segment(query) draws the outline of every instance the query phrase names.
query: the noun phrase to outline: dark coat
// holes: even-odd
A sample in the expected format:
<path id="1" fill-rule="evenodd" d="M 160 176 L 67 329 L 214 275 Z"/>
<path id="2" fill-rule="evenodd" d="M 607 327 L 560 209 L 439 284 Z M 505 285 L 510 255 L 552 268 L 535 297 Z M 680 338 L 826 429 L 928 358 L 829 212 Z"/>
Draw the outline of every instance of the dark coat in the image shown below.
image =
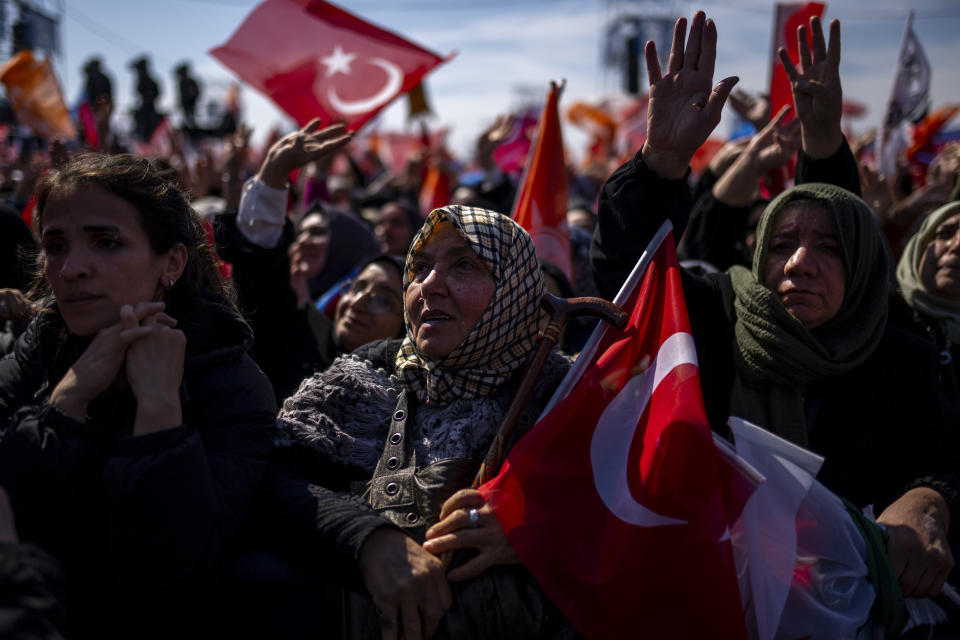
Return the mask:
<path id="1" fill-rule="evenodd" d="M 254 332 L 253 356 L 273 385 L 278 404 L 294 393 L 302 380 L 327 367 L 341 351 L 334 341 L 332 322 L 311 304 L 298 309 L 296 295 L 290 285 L 289 260 L 287 248 L 293 240 L 294 228 L 288 219 L 285 225 L 282 240 L 276 248 L 262 248 L 246 240 L 237 228 L 235 212 L 216 217 L 217 254 L 233 265 L 233 277 L 238 295 L 238 303 Z"/>
<path id="2" fill-rule="evenodd" d="M 896 328 L 888 327 L 880 345 L 865 363 L 844 374 L 809 385 L 804 394 L 811 449 L 827 458 L 818 477 L 832 491 L 863 507 L 873 502 L 878 512 L 915 483 L 932 484 L 942 492 L 955 513 L 957 484 L 952 474 L 956 467 L 955 433 L 960 422 L 945 404 L 937 379 L 937 355 L 929 345 Z M 640 153 L 610 176 L 601 193 L 598 225 L 590 252 L 600 292 L 611 299 L 664 219 L 670 217 L 676 237 L 683 235 L 692 200 L 685 180 L 662 180 L 643 163 Z M 713 430 L 726 435 L 731 391 L 735 374 L 734 297 L 729 277 L 725 273 L 700 276 L 684 271 L 682 279 L 697 351 L 705 404 Z M 858 185 L 850 180 L 857 172 L 845 143 L 833 157 L 815 162 L 801 153 L 796 182 L 829 181 L 859 192 Z"/>
<path id="3" fill-rule="evenodd" d="M 267 464 L 276 409 L 268 381 L 246 353 L 251 339 L 249 328 L 227 304 L 196 298 L 190 310 L 169 309 L 188 338 L 181 395 L 184 425 L 143 436 L 132 436 L 136 402 L 129 389 L 111 388 L 90 404 L 87 422 L 76 422 L 48 403 L 51 390 L 88 343 L 65 335 L 58 313 L 41 313 L 0 366 L 0 484 L 8 490 L 22 539 L 39 544 L 62 562 L 67 579 L 67 601 L 74 637 L 147 637 L 152 633 L 174 637 L 203 636 L 202 618 L 212 610 L 217 586 L 231 560 L 236 535 Z"/>
<path id="4" fill-rule="evenodd" d="M 374 529 L 397 526 L 372 508 L 358 493 L 370 480 L 370 472 L 354 466 L 332 462 L 328 457 L 305 445 L 279 448 L 265 480 L 262 499 L 258 501 L 259 544 L 295 567 L 312 572 L 344 589 L 349 638 L 379 638 L 380 630 L 372 604 L 364 589 L 358 561 L 363 543 Z M 521 566 L 495 567 L 468 581 L 452 585 L 454 602 L 435 637 L 464 639 L 514 637 L 573 637 L 572 629 L 544 595 L 528 572 Z M 396 353 L 402 341 L 394 339 L 374 342 L 354 350 L 353 355 L 372 364 L 373 368 L 389 375 L 394 373 Z M 518 423 L 507 449 L 527 431 L 556 386 L 547 384 L 533 395 Z M 331 626 L 336 620 L 317 621 L 316 633 L 333 637 Z M 391 425 L 391 411 L 383 416 L 382 439 L 386 441 Z M 406 530 L 411 537 L 423 539 L 424 526 Z M 508 382 L 508 390 L 515 389 L 518 379 Z M 531 628 L 548 635 L 534 636 Z M 517 374 L 521 376 L 527 367 L 520 367 Z M 376 493 L 375 482 L 370 493 Z"/>

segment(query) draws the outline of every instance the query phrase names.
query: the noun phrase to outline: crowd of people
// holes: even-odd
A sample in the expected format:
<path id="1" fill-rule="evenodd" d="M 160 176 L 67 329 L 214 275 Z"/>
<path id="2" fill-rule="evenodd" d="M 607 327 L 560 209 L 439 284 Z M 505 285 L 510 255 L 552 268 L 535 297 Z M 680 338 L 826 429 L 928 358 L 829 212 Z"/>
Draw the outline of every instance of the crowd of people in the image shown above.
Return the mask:
<path id="1" fill-rule="evenodd" d="M 664 219 L 673 223 L 707 412 L 713 431 L 728 437 L 727 417 L 741 416 L 825 457 L 819 481 L 860 509 L 872 504 L 887 533 L 888 560 L 903 597 L 936 597 L 952 572 L 960 494 L 960 193 L 960 151 L 949 146 L 935 159 L 923 186 L 882 181 L 841 129 L 840 24 L 832 22 L 826 37 L 817 18 L 799 29 L 800 64 L 781 54 L 795 101 L 776 114 L 751 114 L 757 133 L 723 148 L 694 182 L 689 162 L 717 125 L 738 79 L 713 80 L 718 28 L 700 12 L 676 23 L 667 69 L 661 69 L 653 42 L 644 50 L 650 84 L 646 142 L 619 166 L 569 167 L 572 278 L 537 255 L 531 236 L 509 216 L 519 176 L 504 174 L 491 159 L 503 131 L 496 125 L 478 139 L 473 178 L 455 186 L 443 207 L 420 211 L 420 186 L 429 167 L 444 163 L 436 149 L 410 158 L 402 172 L 390 172 L 372 148 L 358 155 L 344 126 L 311 122 L 254 153 L 247 127 L 201 133 L 192 114 L 162 157 L 131 154 L 109 131 L 110 87 L 97 89 L 98 149 L 53 143 L 3 172 L 0 238 L 0 599 L 0 636 L 23 638 L 275 637 L 424 638 L 575 638 L 579 635 L 516 557 L 495 514 L 472 484 L 549 318 L 541 303 L 544 294 L 613 298 Z M 573 323 L 543 368 L 508 448 L 534 423 L 588 336 L 592 325 Z M 791 185 L 776 193 L 768 176 L 796 162 Z M 957 637 L 952 618 L 917 637 Z"/>

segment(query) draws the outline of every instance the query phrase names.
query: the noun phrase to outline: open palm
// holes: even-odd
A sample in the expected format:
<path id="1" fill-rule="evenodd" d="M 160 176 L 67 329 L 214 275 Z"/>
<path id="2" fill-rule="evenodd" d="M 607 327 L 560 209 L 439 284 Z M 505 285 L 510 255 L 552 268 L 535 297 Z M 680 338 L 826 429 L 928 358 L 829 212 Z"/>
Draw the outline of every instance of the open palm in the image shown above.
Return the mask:
<path id="1" fill-rule="evenodd" d="M 682 17 L 676 23 L 672 41 L 668 72 L 663 76 L 657 57 L 655 44 L 649 41 L 644 49 L 650 86 L 650 98 L 647 120 L 648 137 L 644 149 L 644 160 L 664 177 L 681 177 L 695 152 L 704 142 L 719 122 L 723 105 L 738 79 L 734 77 L 726 78 L 714 88 L 712 84 L 716 55 L 717 30 L 712 20 L 707 20 L 703 12 L 697 12 L 692 20 L 689 39 L 685 50 L 686 20 Z"/>
<path id="2" fill-rule="evenodd" d="M 815 157 L 826 157 L 836 151 L 842 137 L 840 125 L 842 113 L 842 90 L 839 73 L 840 53 L 840 23 L 834 19 L 830 26 L 829 47 L 825 41 L 822 26 L 819 17 L 812 17 L 810 23 L 812 50 L 808 43 L 807 26 L 798 27 L 799 71 L 792 63 L 785 49 L 779 49 L 779 57 L 790 80 L 797 116 L 801 123 L 804 151 Z"/>

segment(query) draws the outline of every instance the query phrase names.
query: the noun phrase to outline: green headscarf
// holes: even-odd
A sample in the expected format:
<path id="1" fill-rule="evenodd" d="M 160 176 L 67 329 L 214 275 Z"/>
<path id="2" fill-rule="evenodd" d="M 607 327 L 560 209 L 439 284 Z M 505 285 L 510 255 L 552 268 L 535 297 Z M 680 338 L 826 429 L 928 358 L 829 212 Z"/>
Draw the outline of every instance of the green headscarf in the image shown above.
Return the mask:
<path id="1" fill-rule="evenodd" d="M 960 202 L 951 202 L 934 211 L 923 222 L 919 229 L 908 242 L 897 266 L 896 275 L 904 298 L 908 305 L 924 314 L 941 322 L 945 328 L 951 342 L 960 344 L 960 298 L 951 298 L 926 290 L 919 276 L 921 259 L 928 245 L 934 237 L 937 227 L 946 219 L 960 211 Z"/>
<path id="2" fill-rule="evenodd" d="M 886 325 L 891 263 L 889 251 L 878 224 L 868 205 L 850 192 L 829 184 L 809 183 L 794 187 L 782 193 L 768 205 L 759 223 L 752 271 L 736 266 L 728 270 L 735 296 L 735 361 L 737 370 L 731 397 L 731 413 L 762 426 L 802 446 L 809 444 L 802 397 L 803 387 L 814 381 L 843 373 L 864 362 L 880 342 Z M 799 201 L 812 201 L 822 204 L 829 214 L 835 228 L 845 271 L 845 293 L 836 315 L 811 331 L 787 311 L 776 295 L 761 284 L 776 216 L 789 205 Z"/>

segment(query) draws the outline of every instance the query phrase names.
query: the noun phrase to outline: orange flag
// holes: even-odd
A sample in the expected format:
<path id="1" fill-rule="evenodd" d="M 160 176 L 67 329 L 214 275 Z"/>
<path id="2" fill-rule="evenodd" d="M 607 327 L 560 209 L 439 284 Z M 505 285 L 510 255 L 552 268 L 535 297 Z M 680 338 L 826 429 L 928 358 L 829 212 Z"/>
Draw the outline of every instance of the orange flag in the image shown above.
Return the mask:
<path id="1" fill-rule="evenodd" d="M 78 135 L 64 102 L 59 84 L 48 59 L 36 60 L 27 49 L 18 53 L 0 67 L 0 81 L 6 86 L 6 92 L 18 121 L 27 126 L 39 137 L 49 138 L 73 139 Z"/>
<path id="2" fill-rule="evenodd" d="M 434 209 L 450 204 L 451 192 L 450 177 L 448 173 L 439 162 L 433 162 L 429 167 L 423 181 L 419 195 L 419 206 L 425 216 Z"/>
<path id="3" fill-rule="evenodd" d="M 513 209 L 512 216 L 532 237 L 539 258 L 555 263 L 573 284 L 569 230 L 566 223 L 567 197 L 567 177 L 558 111 L 559 94 L 563 89 L 552 83 L 539 124 L 537 137 L 534 148 L 529 156 L 524 176 Z"/>

